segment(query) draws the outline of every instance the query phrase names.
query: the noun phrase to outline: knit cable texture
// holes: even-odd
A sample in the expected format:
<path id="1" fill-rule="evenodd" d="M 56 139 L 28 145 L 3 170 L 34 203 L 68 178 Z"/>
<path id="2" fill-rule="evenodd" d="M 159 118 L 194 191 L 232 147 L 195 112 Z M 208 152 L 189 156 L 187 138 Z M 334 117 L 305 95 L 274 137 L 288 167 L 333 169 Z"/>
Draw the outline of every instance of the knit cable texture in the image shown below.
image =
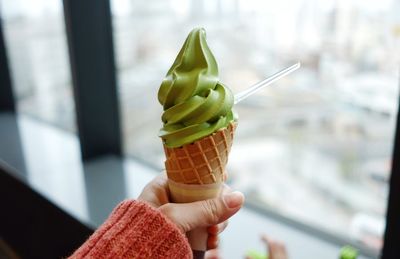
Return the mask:
<path id="1" fill-rule="evenodd" d="M 185 235 L 168 219 L 155 209 L 146 203 L 132 200 L 126 200 L 119 204 L 114 210 L 109 217 L 87 241 L 68 258 L 74 259 L 87 258 L 184 258 L 192 258 L 192 253 Z"/>

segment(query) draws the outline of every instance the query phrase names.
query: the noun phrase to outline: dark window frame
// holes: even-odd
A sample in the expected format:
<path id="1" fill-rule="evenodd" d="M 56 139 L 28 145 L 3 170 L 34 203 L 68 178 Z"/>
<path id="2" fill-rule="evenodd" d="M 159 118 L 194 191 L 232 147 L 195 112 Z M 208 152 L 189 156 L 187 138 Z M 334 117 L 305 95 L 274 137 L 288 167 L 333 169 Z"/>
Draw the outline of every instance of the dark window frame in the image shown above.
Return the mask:
<path id="1" fill-rule="evenodd" d="M 397 116 L 396 129 L 394 141 L 394 149 L 392 155 L 392 166 L 389 185 L 389 194 L 387 203 L 386 226 L 384 237 L 384 243 L 382 251 L 382 259 L 396 259 L 400 258 L 400 190 L 400 159 L 399 161 L 400 153 L 400 99 L 399 102 L 399 108 Z"/>
<path id="2" fill-rule="evenodd" d="M 83 160 L 89 160 L 103 155 L 112 154 L 122 157 L 122 150 L 119 106 L 117 88 L 117 82 L 115 72 L 114 49 L 112 35 L 110 0 L 63 0 L 64 14 L 72 78 L 78 130 Z"/>
<path id="3" fill-rule="evenodd" d="M 15 112 L 15 108 L 16 106 L 14 100 L 12 85 L 9 67 L 5 41 L 3 30 L 2 21 L 2 17 L 0 13 L 0 112 Z"/>

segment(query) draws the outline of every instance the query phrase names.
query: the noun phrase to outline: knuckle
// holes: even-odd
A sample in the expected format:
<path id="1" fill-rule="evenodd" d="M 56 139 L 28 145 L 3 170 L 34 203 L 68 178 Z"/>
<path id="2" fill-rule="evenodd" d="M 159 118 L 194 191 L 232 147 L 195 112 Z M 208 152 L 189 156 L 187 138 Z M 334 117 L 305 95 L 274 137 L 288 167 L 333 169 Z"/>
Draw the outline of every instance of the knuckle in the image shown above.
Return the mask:
<path id="1" fill-rule="evenodd" d="M 163 214 L 169 218 L 170 218 L 174 215 L 171 215 L 173 211 L 170 204 L 166 203 L 168 204 L 162 205 L 164 206 L 159 207 L 159 211 Z"/>
<path id="2" fill-rule="evenodd" d="M 166 203 L 168 204 L 162 205 L 162 206 L 158 208 L 160 212 L 176 225 L 182 232 L 185 232 L 191 229 L 187 222 L 180 220 L 180 215 L 178 215 L 172 204 Z"/>
<path id="3" fill-rule="evenodd" d="M 207 224 L 210 225 L 216 224 L 218 222 L 219 216 L 219 211 L 218 206 L 215 201 L 216 200 L 209 199 L 211 200 L 206 200 L 202 203 L 203 205 L 203 211 L 204 215 L 207 220 Z"/>

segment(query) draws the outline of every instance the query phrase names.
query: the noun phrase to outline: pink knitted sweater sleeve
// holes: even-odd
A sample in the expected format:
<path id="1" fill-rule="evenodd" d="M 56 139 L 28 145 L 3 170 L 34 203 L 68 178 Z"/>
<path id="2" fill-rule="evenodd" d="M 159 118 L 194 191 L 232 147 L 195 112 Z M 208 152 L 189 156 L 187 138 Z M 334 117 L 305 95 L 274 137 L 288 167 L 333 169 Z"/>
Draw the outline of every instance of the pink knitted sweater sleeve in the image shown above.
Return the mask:
<path id="1" fill-rule="evenodd" d="M 180 232 L 178 228 L 157 210 L 151 207 L 147 203 L 131 200 L 126 200 L 118 205 L 109 217 L 98 229 L 70 258 L 136 258 L 192 258 L 192 253 L 187 240 L 184 234 Z"/>

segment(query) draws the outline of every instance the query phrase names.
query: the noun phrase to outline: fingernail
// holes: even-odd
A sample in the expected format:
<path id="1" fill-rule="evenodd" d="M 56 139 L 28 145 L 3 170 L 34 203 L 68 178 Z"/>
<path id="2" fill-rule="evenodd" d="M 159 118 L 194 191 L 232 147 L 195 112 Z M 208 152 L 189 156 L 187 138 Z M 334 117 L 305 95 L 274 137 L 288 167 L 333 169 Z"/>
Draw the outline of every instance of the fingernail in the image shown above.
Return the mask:
<path id="1" fill-rule="evenodd" d="M 225 202 L 226 205 L 230 208 L 235 208 L 242 205 L 244 200 L 244 197 L 242 193 L 237 191 L 235 191 L 230 193 L 224 194 L 223 198 Z"/>

